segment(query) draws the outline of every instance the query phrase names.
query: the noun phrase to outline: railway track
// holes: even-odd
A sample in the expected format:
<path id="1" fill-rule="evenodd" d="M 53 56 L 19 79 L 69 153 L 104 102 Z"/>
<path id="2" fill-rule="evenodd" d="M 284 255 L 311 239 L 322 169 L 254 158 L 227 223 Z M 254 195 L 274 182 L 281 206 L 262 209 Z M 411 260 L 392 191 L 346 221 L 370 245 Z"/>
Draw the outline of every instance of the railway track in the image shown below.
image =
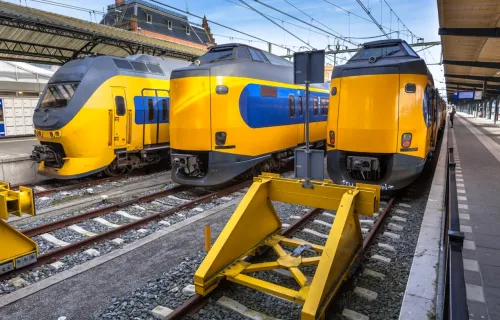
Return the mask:
<path id="1" fill-rule="evenodd" d="M 235 192 L 250 185 L 249 180 L 220 190 L 209 192 L 203 192 L 196 188 L 184 186 L 178 186 L 126 201 L 102 207 L 22 230 L 24 234 L 37 242 L 41 252 L 36 263 L 0 276 L 0 282 L 22 274 L 39 267 L 44 266 L 61 258 L 78 252 L 85 248 L 90 247 L 110 239 L 114 239 L 129 232 L 144 232 L 142 228 L 153 222 L 177 215 L 182 221 L 182 216 L 179 212 L 194 208 L 200 204 L 209 202 Z M 68 241 L 65 237 L 68 232 L 72 233 L 76 241 Z M 110 219 L 110 214 L 120 218 L 121 223 Z M 97 230 L 88 227 L 90 225 L 98 226 Z M 198 208 L 197 213 L 204 212 L 202 208 Z M 164 221 L 163 226 L 171 224 Z M 158 210 L 166 207 L 170 207 L 165 210 Z M 133 210 L 135 210 L 136 214 L 130 214 Z M 47 242 L 51 242 L 51 246 L 47 246 Z M 198 196 L 200 192 L 204 193 Z M 128 212 L 123 211 L 126 208 Z"/>
<path id="2" fill-rule="evenodd" d="M 254 302 L 263 300 L 255 296 L 265 294 L 259 291 L 254 291 L 232 283 L 224 282 L 217 289 L 205 296 L 194 294 L 170 314 L 167 319 L 186 319 L 194 316 L 202 309 L 211 304 L 220 304 L 230 309 L 247 310 L 259 310 L 261 303 Z M 311 244 L 324 245 L 335 215 L 320 209 L 314 209 L 306 211 L 302 216 L 296 215 L 286 216 L 278 210 L 284 228 L 282 233 L 285 237 L 298 239 Z M 382 201 L 384 208 L 372 217 L 360 217 L 364 240 L 363 245 L 363 251 L 367 252 L 380 232 L 389 228 L 394 232 L 394 228 L 399 229 L 395 223 L 387 223 L 387 219 L 391 214 L 391 209 L 398 206 L 395 198 L 391 198 L 386 201 Z M 284 273 L 268 272 L 261 279 L 285 286 L 292 283 L 290 276 Z M 291 309 L 285 314 L 289 316 L 274 314 L 270 315 L 281 319 L 300 319 L 300 306 L 285 301 L 285 306 Z M 284 302 L 275 297 L 276 306 L 280 306 Z M 235 312 L 233 316 L 237 319 L 245 315 Z M 233 302 L 238 301 L 235 305 L 226 305 L 227 300 Z M 314 272 L 303 271 L 308 276 L 312 276 Z M 398 209 L 399 215 L 403 215 L 404 210 Z M 395 215 L 392 211 L 393 216 L 398 217 L 401 222 L 404 218 Z M 264 317 L 270 314 L 266 313 L 259 316 Z M 202 315 L 198 315 L 198 319 L 204 319 Z M 348 309 L 347 313 L 353 311 Z"/>

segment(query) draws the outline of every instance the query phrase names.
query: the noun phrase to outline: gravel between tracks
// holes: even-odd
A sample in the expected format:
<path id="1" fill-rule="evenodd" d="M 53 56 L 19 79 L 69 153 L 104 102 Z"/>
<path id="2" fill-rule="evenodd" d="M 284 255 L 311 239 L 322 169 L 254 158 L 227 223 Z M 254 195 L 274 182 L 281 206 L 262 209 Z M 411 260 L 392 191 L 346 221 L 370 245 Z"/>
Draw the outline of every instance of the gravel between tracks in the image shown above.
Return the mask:
<path id="1" fill-rule="evenodd" d="M 198 204 L 195 208 L 180 211 L 163 219 L 163 224 L 153 221 L 141 227 L 141 232 L 137 230 L 131 230 L 118 236 L 125 241 L 122 245 L 118 245 L 108 240 L 99 243 L 95 243 L 89 247 L 96 250 L 102 255 L 108 253 L 121 247 L 125 244 L 136 241 L 148 235 L 193 216 L 227 202 L 241 194 L 237 191 L 225 197 L 213 199 L 207 202 Z M 58 260 L 65 264 L 60 268 L 56 270 L 49 265 L 44 265 L 19 275 L 30 284 L 44 279 L 58 273 L 95 258 L 83 252 L 85 249 L 73 254 L 65 256 Z M 145 203 L 138 205 L 147 210 L 142 210 L 134 206 L 120 209 L 128 213 L 139 216 L 151 215 L 154 211 L 163 211 L 168 209 L 172 206 L 163 204 L 168 202 L 173 206 L 177 206 L 186 201 L 172 199 L 167 196 L 155 200 L 149 203 Z M 77 233 L 64 227 L 49 234 L 55 235 L 60 240 L 68 242 L 73 242 L 85 238 Z M 89 232 L 100 233 L 111 229 L 93 220 L 87 220 L 76 224 Z M 187 191 L 175 194 L 177 199 L 191 200 L 209 193 L 195 188 L 193 192 Z M 32 238 L 39 244 L 39 253 L 42 254 L 57 249 L 57 246 L 45 240 L 39 236 Z M 10 293 L 18 289 L 10 281 L 11 277 L 8 279 L 0 282 L 0 295 Z M 115 213 L 110 213 L 103 217 L 109 221 L 118 224 L 130 223 L 132 221 Z"/>

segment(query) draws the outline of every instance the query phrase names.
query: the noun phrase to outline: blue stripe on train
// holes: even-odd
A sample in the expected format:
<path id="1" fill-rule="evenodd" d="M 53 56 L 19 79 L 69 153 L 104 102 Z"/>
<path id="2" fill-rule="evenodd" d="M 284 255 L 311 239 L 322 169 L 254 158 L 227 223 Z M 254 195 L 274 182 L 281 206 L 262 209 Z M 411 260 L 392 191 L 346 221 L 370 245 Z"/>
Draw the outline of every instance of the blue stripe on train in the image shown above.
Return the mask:
<path id="1" fill-rule="evenodd" d="M 134 96 L 135 119 L 135 123 L 140 125 L 141 124 L 150 124 L 165 123 L 169 123 L 169 112 L 170 102 L 169 97 L 144 96 L 143 96 Z"/>
<path id="2" fill-rule="evenodd" d="M 242 91 L 239 101 L 239 107 L 242 118 L 249 127 L 254 128 L 258 128 L 287 125 L 305 123 L 305 90 L 277 87 L 277 97 L 261 96 L 261 85 L 257 84 L 248 84 Z M 329 94 L 310 91 L 309 101 L 310 113 L 310 121 L 314 122 L 327 121 L 327 116 Z M 289 96 L 294 95 L 294 104 L 295 116 L 291 117 L 290 103 Z M 302 97 L 302 106 L 303 112 L 299 115 L 299 97 Z M 315 98 L 318 107 L 316 115 L 313 106 Z"/>

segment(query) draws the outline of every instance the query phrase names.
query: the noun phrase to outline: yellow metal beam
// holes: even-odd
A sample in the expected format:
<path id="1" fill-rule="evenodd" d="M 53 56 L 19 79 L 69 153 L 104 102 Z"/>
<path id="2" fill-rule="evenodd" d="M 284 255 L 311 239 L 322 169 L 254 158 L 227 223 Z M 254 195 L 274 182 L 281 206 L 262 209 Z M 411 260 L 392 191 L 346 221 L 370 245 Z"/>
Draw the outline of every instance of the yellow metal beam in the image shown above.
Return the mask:
<path id="1" fill-rule="evenodd" d="M 322 255 L 310 287 L 306 301 L 302 310 L 301 319 L 306 320 L 317 319 L 321 317 L 329 302 L 342 283 L 342 281 L 346 279 L 351 266 L 361 251 L 363 238 L 358 217 L 354 212 L 354 204 L 361 191 L 355 190 L 350 190 L 344 194 L 339 206 Z"/>
<path id="2" fill-rule="evenodd" d="M 0 182 L 0 219 L 8 220 L 9 213 L 20 217 L 24 213 L 29 214 L 35 216 L 35 210 L 34 197 L 32 189 L 24 187 L 19 187 L 19 191 L 10 190 L 10 184 L 5 182 Z"/>
<path id="3" fill-rule="evenodd" d="M 195 274 L 194 281 L 197 293 L 205 295 L 215 288 L 222 278 L 304 305 L 301 319 L 316 319 L 321 318 L 328 303 L 341 284 L 346 279 L 353 264 L 359 256 L 362 246 L 362 234 L 358 214 L 371 215 L 379 209 L 380 187 L 369 185 L 357 185 L 353 187 L 335 185 L 328 181 L 313 181 L 314 189 L 303 188 L 301 180 L 283 179 L 274 174 L 265 174 L 254 179 L 253 183 Z M 278 201 L 338 211 L 325 245 L 323 246 L 281 236 L 281 222 L 275 211 L 271 201 Z M 270 270 L 279 268 L 289 270 L 302 289 L 298 291 L 248 276 L 248 273 Z M 253 264 L 242 259 L 246 256 L 252 255 L 260 249 L 270 247 L 279 257 L 274 261 Z M 283 249 L 283 245 L 295 248 L 309 243 L 318 256 L 312 257 L 293 256 Z M 318 265 L 312 281 L 305 276 L 299 267 L 309 265 Z"/>
<path id="4" fill-rule="evenodd" d="M 211 249 L 196 272 L 194 278 L 195 289 L 198 294 L 205 294 L 212 290 L 218 281 L 218 277 L 221 277 L 220 272 L 238 259 L 240 259 L 249 252 L 257 247 L 270 236 L 281 231 L 281 222 L 271 202 L 268 197 L 269 191 L 270 178 L 265 178 L 253 183 L 228 222 L 213 245 Z"/>
<path id="5" fill-rule="evenodd" d="M 303 304 L 305 300 L 306 296 L 303 290 L 298 291 L 291 289 L 272 283 L 252 277 L 243 274 L 239 274 L 233 278 L 227 278 L 227 280 L 261 291 L 283 298 L 296 303 Z"/>

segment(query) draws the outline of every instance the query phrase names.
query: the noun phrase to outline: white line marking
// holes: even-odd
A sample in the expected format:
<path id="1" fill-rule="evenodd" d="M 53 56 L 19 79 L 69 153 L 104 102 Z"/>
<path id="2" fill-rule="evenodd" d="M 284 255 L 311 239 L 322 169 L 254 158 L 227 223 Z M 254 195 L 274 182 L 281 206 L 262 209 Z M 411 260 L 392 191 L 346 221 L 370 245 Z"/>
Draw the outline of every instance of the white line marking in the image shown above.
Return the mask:
<path id="1" fill-rule="evenodd" d="M 377 299 L 378 293 L 362 287 L 357 287 L 354 289 L 354 293 L 360 297 L 361 297 L 369 301 L 372 301 Z"/>
<path id="2" fill-rule="evenodd" d="M 306 228 L 304 229 L 303 230 L 303 231 L 316 236 L 326 239 L 328 239 L 328 235 L 321 233 L 311 229 Z"/>
<path id="3" fill-rule="evenodd" d="M 394 247 L 388 244 L 382 243 L 378 243 L 378 247 L 385 250 L 392 252 L 395 252 L 396 251 Z"/>
<path id="4" fill-rule="evenodd" d="M 400 235 L 390 232 L 384 232 L 383 235 L 390 238 L 395 239 L 400 239 Z"/>
<path id="5" fill-rule="evenodd" d="M 470 220 L 470 214 L 465 214 L 459 213 L 459 218 L 462 219 L 466 220 Z"/>
<path id="6" fill-rule="evenodd" d="M 391 219 L 392 220 L 400 222 L 406 222 L 407 220 L 408 219 L 397 216 L 392 216 Z"/>
<path id="7" fill-rule="evenodd" d="M 332 218 L 334 219 L 335 217 L 336 216 L 332 214 L 327 212 L 323 212 L 322 215 L 327 217 Z"/>
<path id="8" fill-rule="evenodd" d="M 365 315 L 361 314 L 349 309 L 345 308 L 342 313 L 342 317 L 343 317 L 349 320 L 369 320 L 369 317 Z"/>
<path id="9" fill-rule="evenodd" d="M 375 260 L 376 260 L 386 263 L 390 263 L 391 261 L 391 259 L 380 255 L 373 255 L 371 258 Z"/>
<path id="10" fill-rule="evenodd" d="M 478 261 L 469 259 L 463 259 L 464 269 L 466 270 L 479 272 L 479 268 Z"/>
<path id="11" fill-rule="evenodd" d="M 482 286 L 473 285 L 469 284 L 466 284 L 466 291 L 467 299 L 469 300 L 476 301 L 484 303 L 485 301 L 484 297 L 483 290 Z"/>
<path id="12" fill-rule="evenodd" d="M 458 208 L 461 209 L 468 209 L 468 205 L 466 204 L 458 204 Z"/>
<path id="13" fill-rule="evenodd" d="M 471 250 L 476 250 L 475 242 L 470 240 L 464 240 L 463 247 L 464 249 Z"/>
<path id="14" fill-rule="evenodd" d="M 250 309 L 236 301 L 225 296 L 223 296 L 217 300 L 217 304 L 221 306 L 236 312 L 245 317 L 255 320 L 271 320 L 276 319 L 271 317 Z"/>
<path id="15" fill-rule="evenodd" d="M 86 236 L 89 237 L 95 236 L 96 234 L 92 232 L 86 230 L 77 225 L 70 225 L 72 226 L 68 226 L 67 228 L 74 231 L 78 233 Z"/>
<path id="16" fill-rule="evenodd" d="M 321 220 L 314 220 L 313 222 L 319 225 L 325 226 L 329 228 L 333 227 L 331 226 L 333 225 L 329 223 Z"/>
<path id="17" fill-rule="evenodd" d="M 457 199 L 463 201 L 467 201 L 467 197 L 465 196 L 457 196 Z"/>
<path id="18" fill-rule="evenodd" d="M 69 245 L 69 243 L 58 239 L 54 236 L 50 234 L 46 233 L 42 234 L 41 233 L 40 237 L 47 241 L 52 243 L 56 245 L 57 246 L 61 247 Z"/>
<path id="19" fill-rule="evenodd" d="M 461 232 L 465 232 L 472 233 L 472 231 L 471 226 L 461 225 L 460 226 L 460 230 Z"/>
<path id="20" fill-rule="evenodd" d="M 371 269 L 365 268 L 363 271 L 363 275 L 369 276 L 381 279 L 384 279 L 385 277 L 385 275 L 376 271 L 375 271 Z"/>
<path id="21" fill-rule="evenodd" d="M 457 178 L 456 181 L 459 182 L 463 182 L 465 181 L 461 178 Z"/>
<path id="22" fill-rule="evenodd" d="M 466 191 L 463 189 L 457 189 L 457 193 L 464 194 L 466 194 Z"/>
<path id="23" fill-rule="evenodd" d="M 108 221 L 103 218 L 97 217 L 99 218 L 94 218 L 93 220 L 99 223 L 111 228 L 116 228 L 121 226 L 116 224 L 115 224 Z"/>

